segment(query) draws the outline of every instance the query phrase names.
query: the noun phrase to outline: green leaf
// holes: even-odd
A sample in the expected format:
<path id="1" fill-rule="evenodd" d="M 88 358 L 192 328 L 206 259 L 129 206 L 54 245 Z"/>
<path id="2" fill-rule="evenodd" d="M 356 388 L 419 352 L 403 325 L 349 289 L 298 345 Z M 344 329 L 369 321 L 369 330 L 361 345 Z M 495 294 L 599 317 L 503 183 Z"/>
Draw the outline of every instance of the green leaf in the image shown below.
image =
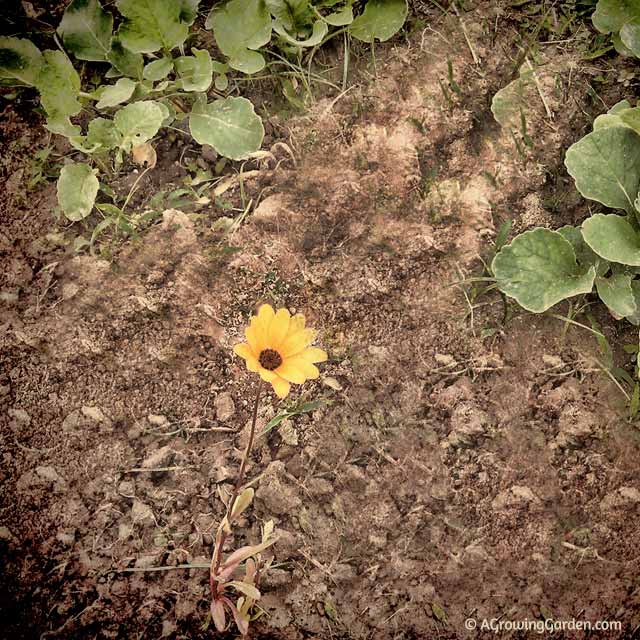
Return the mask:
<path id="1" fill-rule="evenodd" d="M 625 23 L 620 31 L 620 37 L 622 42 L 636 57 L 640 58 L 640 18 L 634 22 Z"/>
<path id="2" fill-rule="evenodd" d="M 327 34 L 328 32 L 328 26 L 323 20 L 318 20 L 313 24 L 312 33 L 308 38 L 303 40 L 298 40 L 290 35 L 280 22 L 276 21 L 273 26 L 274 30 L 288 43 L 298 47 L 311 47 L 319 45 Z"/>
<path id="3" fill-rule="evenodd" d="M 56 118 L 49 118 L 45 124 L 45 128 L 55 134 L 61 135 L 70 138 L 80 136 L 81 132 L 81 128 L 77 125 L 72 124 L 69 117 L 58 117 Z"/>
<path id="4" fill-rule="evenodd" d="M 110 50 L 113 24 L 113 18 L 111 14 L 104 11 L 97 0 L 73 0 L 64 13 L 63 18 L 58 28 L 58 33 L 62 36 L 65 47 L 78 59 L 90 61 L 106 61 Z"/>
<path id="5" fill-rule="evenodd" d="M 633 57 L 634 55 L 632 51 L 624 44 L 622 40 L 619 32 L 611 34 L 611 40 L 614 47 L 617 52 L 621 55 L 625 57 Z"/>
<path id="6" fill-rule="evenodd" d="M 264 134 L 264 130 L 261 119 L 255 112 L 252 103 L 244 98 L 230 97 L 207 104 L 202 101 L 196 102 L 191 113 L 189 123 L 191 134 L 198 143 L 211 145 L 219 154 L 235 160 L 243 159 L 260 148 Z"/>
<path id="7" fill-rule="evenodd" d="M 325 22 L 332 26 L 336 26 L 336 27 L 348 25 L 352 23 L 354 19 L 352 7 L 349 5 L 338 11 L 323 17 L 322 18 Z"/>
<path id="8" fill-rule="evenodd" d="M 523 232 L 497 254 L 492 263 L 492 271 L 496 278 L 498 287 L 502 292 L 516 300 L 523 308 L 536 313 L 543 312 L 564 299 L 580 294 L 588 293 L 592 290 L 595 277 L 595 268 L 591 267 L 587 270 L 578 266 L 572 245 L 560 233 L 542 228 Z"/>
<path id="9" fill-rule="evenodd" d="M 98 170 L 94 170 L 88 165 L 81 162 L 63 166 L 57 185 L 57 195 L 59 204 L 63 211 L 66 218 L 72 221 L 78 221 L 84 219 L 91 213 L 98 190 L 99 184 L 96 174 Z"/>
<path id="10" fill-rule="evenodd" d="M 494 94 L 491 105 L 491 110 L 496 121 L 503 127 L 507 127 L 520 122 L 522 112 L 528 110 L 531 103 L 531 93 L 535 86 L 533 74 L 534 70 L 523 64 L 520 70 L 519 77 L 514 80 Z"/>
<path id="11" fill-rule="evenodd" d="M 162 49 L 169 51 L 185 42 L 188 34 L 188 24 L 180 20 L 184 16 L 184 5 L 174 0 L 118 0 L 116 4 L 124 19 L 118 31 L 118 35 L 125 47 L 136 53 L 152 53 Z"/>
<path id="12" fill-rule="evenodd" d="M 594 122 L 593 127 L 594 131 L 598 129 L 602 129 L 610 127 L 628 127 L 640 134 L 640 107 L 632 107 L 628 101 L 624 100 L 613 106 L 608 112 L 597 117 Z"/>
<path id="13" fill-rule="evenodd" d="M 229 65 L 233 68 L 247 74 L 255 73 L 264 68 L 265 64 L 264 56 L 256 50 L 270 42 L 272 28 L 270 15 L 263 0 L 231 0 L 222 9 L 214 8 L 208 17 L 206 23 L 206 27 L 212 29 L 218 46 L 222 53 L 229 58 Z"/>
<path id="14" fill-rule="evenodd" d="M 606 274 L 610 267 L 609 262 L 597 255 L 584 240 L 581 229 L 567 225 L 557 230 L 566 240 L 570 242 L 574 250 L 579 265 L 585 269 L 592 266 L 596 269 L 597 276 L 602 276 Z"/>
<path id="15" fill-rule="evenodd" d="M 115 223 L 115 218 L 110 217 L 103 220 L 97 224 L 92 233 L 91 238 L 89 243 L 91 247 L 95 242 L 98 237 L 110 226 Z"/>
<path id="16" fill-rule="evenodd" d="M 229 83 L 226 74 L 216 75 L 214 82 L 214 85 L 217 91 L 221 92 L 225 92 L 228 88 Z"/>
<path id="17" fill-rule="evenodd" d="M 103 109 L 121 104 L 130 99 L 138 83 L 128 78 L 121 78 L 114 85 L 102 86 L 95 92 L 95 97 L 99 99 L 96 105 L 96 109 Z"/>
<path id="18" fill-rule="evenodd" d="M 40 93 L 41 103 L 51 120 L 57 120 L 78 114 L 82 108 L 78 100 L 80 88 L 80 79 L 68 57 L 61 51 L 46 50 L 43 55 L 45 63 L 37 79 L 36 85 Z"/>
<path id="19" fill-rule="evenodd" d="M 369 43 L 373 43 L 375 39 L 386 41 L 401 29 L 405 21 L 408 10 L 406 0 L 368 0 L 363 13 L 352 22 L 349 28 L 349 33 L 357 39 Z"/>
<path id="20" fill-rule="evenodd" d="M 607 260 L 631 266 L 640 266 L 640 237 L 638 233 L 624 217 L 613 214 L 608 215 L 602 214 L 596 214 L 582 222 L 582 232 L 585 241 L 595 253 Z"/>
<path id="21" fill-rule="evenodd" d="M 631 22 L 640 18 L 640 4 L 635 0 L 599 0 L 595 11 L 592 16 L 592 20 L 593 24 L 597 30 L 603 33 L 616 33 L 620 31 L 625 23 Z"/>
<path id="22" fill-rule="evenodd" d="M 569 148 L 566 153 L 565 164 L 570 175 L 574 178 L 577 188 L 584 197 L 597 201 L 609 207 L 633 211 L 633 203 L 640 186 L 640 135 L 625 127 L 611 127 L 596 130 L 584 137 Z"/>
<path id="23" fill-rule="evenodd" d="M 13 86 L 18 85 L 34 86 L 44 61 L 43 57 L 39 49 L 29 40 L 10 37 L 0 36 L 0 84 Z"/>
<path id="24" fill-rule="evenodd" d="M 112 64 L 115 69 L 123 75 L 131 77 L 138 80 L 142 80 L 144 61 L 143 56 L 139 53 L 135 53 L 126 48 L 118 38 L 114 37 L 111 42 L 111 49 L 108 55 L 108 61 Z"/>
<path id="25" fill-rule="evenodd" d="M 169 101 L 163 102 L 158 101 L 156 103 L 160 108 L 162 110 L 163 118 L 161 126 L 167 126 L 171 124 L 176 118 L 177 113 L 175 108 Z"/>
<path id="26" fill-rule="evenodd" d="M 179 18 L 181 22 L 189 26 L 193 24 L 198 14 L 198 8 L 200 0 L 176 0 L 179 7 Z"/>
<path id="27" fill-rule="evenodd" d="M 630 322 L 636 326 L 640 325 L 640 280 L 632 280 L 631 285 L 637 310 L 635 314 L 630 314 L 627 318 Z M 640 359 L 640 352 L 638 356 Z"/>
<path id="28" fill-rule="evenodd" d="M 152 61 L 145 66 L 143 70 L 143 78 L 154 82 L 166 78 L 173 69 L 173 60 L 168 57 L 164 57 L 157 60 Z"/>
<path id="29" fill-rule="evenodd" d="M 306 31 L 314 21 L 315 17 L 309 2 L 309 0 L 266 0 L 267 9 L 274 17 L 288 32 L 296 34 Z"/>
<path id="30" fill-rule="evenodd" d="M 623 317 L 635 314 L 637 311 L 637 307 L 631 286 L 632 276 L 627 274 L 616 274 L 607 278 L 597 277 L 595 281 L 597 291 L 600 298 L 609 309 L 618 317 Z"/>
<path id="31" fill-rule="evenodd" d="M 283 421 L 288 418 L 305 413 L 312 412 L 328 403 L 324 400 L 317 400 L 300 404 L 289 410 L 282 411 L 269 421 L 260 434 L 260 436 L 264 436 L 276 427 Z"/>
<path id="32" fill-rule="evenodd" d="M 176 59 L 175 64 L 176 71 L 179 76 L 183 91 L 204 93 L 208 90 L 212 82 L 213 72 L 212 60 L 208 51 L 194 48 L 192 50 L 193 56 L 183 56 Z"/>
<path id="33" fill-rule="evenodd" d="M 129 152 L 133 146 L 141 144 L 151 139 L 159 130 L 165 117 L 165 113 L 159 105 L 152 101 L 140 101 L 125 106 L 114 115 L 114 124 L 122 136 L 120 146 L 125 152 Z"/>
<path id="34" fill-rule="evenodd" d="M 620 112 L 619 116 L 623 124 L 633 129 L 636 133 L 640 134 L 640 107 L 636 107 Z"/>
<path id="35" fill-rule="evenodd" d="M 113 120 L 102 118 L 96 118 L 89 123 L 86 141 L 90 146 L 97 146 L 96 151 L 104 151 L 116 148 L 122 143 L 122 135 L 116 127 Z"/>

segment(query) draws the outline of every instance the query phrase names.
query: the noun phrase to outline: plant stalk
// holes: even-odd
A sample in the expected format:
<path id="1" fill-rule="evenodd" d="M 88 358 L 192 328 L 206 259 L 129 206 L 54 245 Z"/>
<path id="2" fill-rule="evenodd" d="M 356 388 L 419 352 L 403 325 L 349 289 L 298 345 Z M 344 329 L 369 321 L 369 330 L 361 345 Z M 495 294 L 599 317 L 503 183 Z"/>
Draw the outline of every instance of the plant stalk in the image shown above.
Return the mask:
<path id="1" fill-rule="evenodd" d="M 261 379 L 258 384 L 255 400 L 253 408 L 252 419 L 249 437 L 240 466 L 232 494 L 227 503 L 227 507 L 225 515 L 229 524 L 231 523 L 233 510 L 236 501 L 244 482 L 244 477 L 248 458 L 252 448 L 255 436 L 258 409 L 263 383 Z M 216 538 L 211 565 L 210 581 L 212 593 L 214 600 L 218 593 L 218 581 L 214 579 L 219 570 L 222 558 L 222 551 L 227 535 L 226 529 L 222 526 Z"/>

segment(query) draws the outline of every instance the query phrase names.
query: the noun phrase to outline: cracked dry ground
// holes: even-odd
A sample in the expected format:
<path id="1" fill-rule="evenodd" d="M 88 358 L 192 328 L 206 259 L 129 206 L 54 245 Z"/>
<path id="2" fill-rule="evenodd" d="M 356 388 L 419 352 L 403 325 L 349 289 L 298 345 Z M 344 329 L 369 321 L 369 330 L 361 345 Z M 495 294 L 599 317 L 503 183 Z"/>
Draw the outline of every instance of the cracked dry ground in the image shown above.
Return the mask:
<path id="1" fill-rule="evenodd" d="M 437 31 L 378 49 L 377 79 L 364 70 L 344 97 L 320 100 L 309 114 L 288 123 L 297 160 L 263 170 L 246 189 L 261 202 L 231 239 L 238 251 L 225 261 L 212 259 L 211 221 L 168 210 L 160 224 L 121 250 L 113 263 L 86 256 L 36 262 L 17 210 L 4 237 L 5 286 L 18 284 L 19 299 L 4 307 L 2 319 L 2 580 L 3 636 L 9 638 L 196 638 L 214 635 L 201 629 L 209 604 L 205 569 L 148 572 L 149 567 L 207 561 L 222 509 L 217 490 L 233 476 L 247 432 L 254 381 L 231 351 L 255 305 L 265 300 L 306 314 L 331 358 L 322 373 L 334 380 L 306 385 L 304 397 L 331 401 L 313 414 L 294 417 L 257 442 L 248 477 L 259 477 L 255 502 L 238 529 L 235 546 L 258 540 L 260 523 L 273 518 L 281 538 L 273 549 L 276 567 L 263 581 L 263 617 L 252 626 L 255 638 L 466 638 L 465 617 L 620 619 L 626 631 L 606 637 L 629 637 L 638 622 L 638 432 L 617 412 L 615 391 L 593 372 L 589 340 L 572 330 L 562 342 L 560 322 L 521 314 L 503 327 L 501 299 L 486 295 L 470 321 L 465 297 L 452 283 L 480 270 L 478 258 L 504 218 L 513 217 L 519 230 L 540 222 L 557 226 L 585 215 L 562 168 L 563 151 L 587 120 L 587 73 L 566 56 L 551 73 L 546 91 L 556 119 L 531 118 L 536 146 L 526 164 L 515 151 L 510 137 L 491 123 L 490 96 L 510 79 L 507 69 L 475 68 L 456 24 L 441 20 Z M 447 58 L 452 59 L 463 93 L 448 105 L 437 82 L 447 76 Z M 483 33 L 480 19 L 469 32 L 483 61 L 501 44 Z M 272 396 L 259 411 L 262 426 L 281 408 Z M 548 210 L 546 203 L 556 195 L 565 203 L 562 215 Z M 572 101 L 562 93 L 570 74 Z M 51 204 L 50 190 L 38 202 Z"/>

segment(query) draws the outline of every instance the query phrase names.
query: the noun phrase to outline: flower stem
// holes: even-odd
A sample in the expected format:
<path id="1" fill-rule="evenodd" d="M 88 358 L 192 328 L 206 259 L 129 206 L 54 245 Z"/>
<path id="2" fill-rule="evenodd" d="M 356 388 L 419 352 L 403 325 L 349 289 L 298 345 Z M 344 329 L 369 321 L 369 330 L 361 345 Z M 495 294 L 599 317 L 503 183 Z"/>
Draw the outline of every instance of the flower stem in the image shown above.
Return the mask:
<path id="1" fill-rule="evenodd" d="M 227 522 L 231 524 L 233 509 L 239 493 L 243 484 L 247 461 L 254 442 L 259 403 L 262 390 L 262 379 L 258 384 L 255 400 L 253 408 L 252 419 L 249 437 L 240 466 L 232 494 L 227 503 L 226 516 Z M 214 579 L 218 572 L 222 558 L 222 550 L 228 534 L 223 526 L 216 537 L 211 566 L 210 582 L 213 596 L 215 598 L 218 592 L 218 581 Z"/>

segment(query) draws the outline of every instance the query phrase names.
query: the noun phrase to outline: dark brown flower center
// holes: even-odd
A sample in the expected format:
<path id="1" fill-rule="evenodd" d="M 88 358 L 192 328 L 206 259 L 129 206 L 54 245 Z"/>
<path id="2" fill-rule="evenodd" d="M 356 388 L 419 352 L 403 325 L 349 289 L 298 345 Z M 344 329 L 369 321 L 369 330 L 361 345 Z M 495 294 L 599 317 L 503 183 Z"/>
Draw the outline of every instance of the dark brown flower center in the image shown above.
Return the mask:
<path id="1" fill-rule="evenodd" d="M 282 363 L 282 358 L 278 352 L 272 349 L 265 349 L 260 353 L 259 358 L 259 362 L 262 367 L 270 371 L 277 369 Z"/>

